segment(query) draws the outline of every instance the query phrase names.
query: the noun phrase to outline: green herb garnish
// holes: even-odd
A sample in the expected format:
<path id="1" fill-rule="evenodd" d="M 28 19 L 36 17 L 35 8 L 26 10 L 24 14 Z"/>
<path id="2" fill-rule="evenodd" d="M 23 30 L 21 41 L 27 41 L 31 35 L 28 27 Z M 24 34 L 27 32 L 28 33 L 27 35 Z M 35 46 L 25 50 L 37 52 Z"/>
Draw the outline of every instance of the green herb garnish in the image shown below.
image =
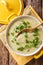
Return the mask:
<path id="1" fill-rule="evenodd" d="M 23 22 L 24 27 L 26 28 L 27 27 L 27 23 L 25 22 Z"/>
<path id="2" fill-rule="evenodd" d="M 29 42 L 26 38 L 26 43 L 30 43 Z"/>
<path id="3" fill-rule="evenodd" d="M 19 26 L 17 26 L 15 30 L 16 33 L 19 32 Z"/>
<path id="4" fill-rule="evenodd" d="M 39 35 L 38 32 L 39 29 L 35 29 L 34 32 L 33 36 L 38 36 Z"/>
<path id="5" fill-rule="evenodd" d="M 17 26 L 16 29 L 19 29 L 19 26 Z"/>
<path id="6" fill-rule="evenodd" d="M 33 41 L 28 41 L 31 43 L 33 43 Z"/>
<path id="7" fill-rule="evenodd" d="M 37 33 L 39 29 L 35 29 L 34 32 L 35 33 Z"/>
<path id="8" fill-rule="evenodd" d="M 33 39 L 33 43 L 34 47 L 36 47 L 39 39 L 40 38 L 36 37 Z"/>
<path id="9" fill-rule="evenodd" d="M 24 27 L 22 24 L 20 24 L 19 28 L 21 31 Z"/>
<path id="10" fill-rule="evenodd" d="M 26 28 L 27 26 L 27 25 L 31 24 L 27 21 L 23 20 L 23 24 Z"/>
<path id="11" fill-rule="evenodd" d="M 38 33 L 34 33 L 33 36 L 38 36 L 39 34 Z"/>
<path id="12" fill-rule="evenodd" d="M 20 47 L 16 50 L 23 51 L 24 49 L 24 47 Z"/>
<path id="13" fill-rule="evenodd" d="M 11 40 L 12 43 L 14 43 L 14 40 Z"/>
<path id="14" fill-rule="evenodd" d="M 12 32 L 11 35 L 14 36 L 14 32 Z"/>
<path id="15" fill-rule="evenodd" d="M 15 32 L 18 32 L 24 28 L 24 26 L 25 25 L 21 24 L 17 27 L 16 28 Z"/>
<path id="16" fill-rule="evenodd" d="M 28 34 L 29 33 L 25 32 L 25 37 L 28 38 Z"/>
<path id="17" fill-rule="evenodd" d="M 27 24 L 28 26 L 30 24 L 29 21 L 25 21 Z"/>
<path id="18" fill-rule="evenodd" d="M 16 38 L 14 37 L 15 42 L 16 40 Z"/>
<path id="19" fill-rule="evenodd" d="M 25 45 L 25 48 L 29 48 L 29 45 Z"/>
<path id="20" fill-rule="evenodd" d="M 16 33 L 20 31 L 19 30 L 15 30 Z"/>
<path id="21" fill-rule="evenodd" d="M 16 42 L 17 45 L 19 45 L 19 42 Z"/>

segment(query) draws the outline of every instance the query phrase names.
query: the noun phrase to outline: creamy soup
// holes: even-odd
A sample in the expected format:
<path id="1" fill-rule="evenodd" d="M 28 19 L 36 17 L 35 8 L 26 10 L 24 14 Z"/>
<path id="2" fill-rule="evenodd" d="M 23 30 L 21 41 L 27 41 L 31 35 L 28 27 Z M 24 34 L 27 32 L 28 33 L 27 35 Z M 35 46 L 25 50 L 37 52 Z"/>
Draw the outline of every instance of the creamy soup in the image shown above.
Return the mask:
<path id="1" fill-rule="evenodd" d="M 43 32 L 41 27 L 39 27 L 32 32 L 33 33 L 28 32 L 24 32 L 17 37 L 16 36 L 22 29 L 27 28 L 31 28 L 37 25 L 38 24 L 34 19 L 30 18 L 24 18 L 20 19 L 18 21 L 14 22 L 12 26 L 10 28 L 8 32 L 8 42 L 11 48 L 16 51 L 20 53 L 25 53 L 23 54 L 31 53 L 35 51 L 39 48 L 42 43 L 43 37 Z"/>

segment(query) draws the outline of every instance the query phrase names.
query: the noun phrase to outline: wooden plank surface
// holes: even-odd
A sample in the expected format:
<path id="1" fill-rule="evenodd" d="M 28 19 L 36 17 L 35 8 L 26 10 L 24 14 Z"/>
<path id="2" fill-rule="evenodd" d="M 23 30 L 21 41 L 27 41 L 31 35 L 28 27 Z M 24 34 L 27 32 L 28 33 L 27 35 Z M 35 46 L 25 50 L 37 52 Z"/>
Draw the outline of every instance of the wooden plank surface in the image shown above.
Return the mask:
<path id="1" fill-rule="evenodd" d="M 8 51 L 4 46 L 1 40 L 0 41 L 0 65 L 8 65 L 9 57 Z"/>
<path id="2" fill-rule="evenodd" d="M 36 60 L 34 59 L 32 60 L 28 63 L 25 65 L 43 65 L 43 56 L 41 57 L 40 58 Z"/>
<path id="3" fill-rule="evenodd" d="M 0 41 L 0 65 L 18 65 L 11 55 L 12 54 L 9 54 L 8 50 L 4 47 L 3 43 Z M 43 19 L 43 0 L 24 0 L 25 7 L 26 6 L 31 4 L 33 7 L 35 9 L 42 19 Z M 41 57 L 40 58 L 36 60 L 34 59 L 25 65 L 43 65 L 43 56 Z"/>
<path id="4" fill-rule="evenodd" d="M 43 18 L 43 0 L 42 1 L 42 20 Z"/>
<path id="5" fill-rule="evenodd" d="M 9 65 L 17 65 L 17 63 L 13 58 L 10 53 L 9 56 Z"/>

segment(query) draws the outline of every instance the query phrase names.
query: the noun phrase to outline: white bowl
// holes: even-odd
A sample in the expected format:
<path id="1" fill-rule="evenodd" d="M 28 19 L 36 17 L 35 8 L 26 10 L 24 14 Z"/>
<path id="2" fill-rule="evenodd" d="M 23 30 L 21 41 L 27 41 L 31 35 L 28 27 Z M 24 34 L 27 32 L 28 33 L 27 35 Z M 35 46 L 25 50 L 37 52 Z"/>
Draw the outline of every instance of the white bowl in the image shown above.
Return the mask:
<path id="1" fill-rule="evenodd" d="M 13 48 L 9 45 L 8 40 L 8 33 L 9 29 L 14 22 L 22 18 L 31 18 L 35 20 L 36 22 L 40 24 L 40 21 L 36 18 L 32 16 L 26 15 L 24 16 L 19 16 L 13 19 L 8 26 L 6 32 L 6 41 L 8 48 L 14 52 L 14 54 L 17 54 L 23 56 L 30 56 L 35 54 L 40 51 L 43 45 L 43 43 L 41 44 L 39 48 L 35 51 L 31 53 L 27 54 L 20 53 L 12 49 Z M 43 27 L 41 25 L 42 29 L 43 29 Z"/>

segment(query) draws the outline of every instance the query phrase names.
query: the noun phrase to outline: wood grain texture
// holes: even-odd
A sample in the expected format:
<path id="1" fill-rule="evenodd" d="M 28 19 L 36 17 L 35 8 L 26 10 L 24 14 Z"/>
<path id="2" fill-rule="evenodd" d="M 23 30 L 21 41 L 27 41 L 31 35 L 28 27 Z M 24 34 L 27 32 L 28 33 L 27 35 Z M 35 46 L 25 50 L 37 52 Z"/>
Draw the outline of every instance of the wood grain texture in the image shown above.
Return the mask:
<path id="1" fill-rule="evenodd" d="M 42 16 L 42 0 L 24 0 L 25 2 L 25 6 L 30 5 L 34 6 L 33 7 L 40 16 L 41 18 Z"/>
<path id="2" fill-rule="evenodd" d="M 43 0 L 27 0 L 26 5 L 30 5 L 31 3 L 32 6 L 36 11 L 43 20 Z M 43 55 L 42 57 L 36 60 L 34 59 L 25 65 L 42 65 L 43 63 Z"/>
<path id="3" fill-rule="evenodd" d="M 40 57 L 40 58 L 36 60 L 34 59 L 25 65 L 43 65 L 43 56 Z"/>
<path id="4" fill-rule="evenodd" d="M 25 8 L 27 5 L 31 5 L 31 0 L 23 0 L 24 2 Z"/>
<path id="5" fill-rule="evenodd" d="M 8 65 L 8 53 L 7 49 L 6 49 L 0 39 L 0 65 Z"/>
<path id="6" fill-rule="evenodd" d="M 14 59 L 13 58 L 8 51 L 4 46 L 2 42 L 0 40 L 0 65 L 18 65 Z M 42 19 L 43 19 L 43 0 L 23 0 L 26 8 L 27 5 L 32 5 L 34 9 L 35 9 Z M 43 65 L 43 56 L 41 57 L 40 58 L 36 60 L 34 59 L 25 65 Z"/>
<path id="7" fill-rule="evenodd" d="M 36 11 L 40 16 L 41 18 L 42 16 L 42 0 L 31 0 L 31 4 Z"/>
<path id="8" fill-rule="evenodd" d="M 9 56 L 9 65 L 17 65 L 17 63 L 13 58 L 10 53 Z"/>
<path id="9" fill-rule="evenodd" d="M 42 20 L 43 18 L 43 0 L 42 1 Z"/>

